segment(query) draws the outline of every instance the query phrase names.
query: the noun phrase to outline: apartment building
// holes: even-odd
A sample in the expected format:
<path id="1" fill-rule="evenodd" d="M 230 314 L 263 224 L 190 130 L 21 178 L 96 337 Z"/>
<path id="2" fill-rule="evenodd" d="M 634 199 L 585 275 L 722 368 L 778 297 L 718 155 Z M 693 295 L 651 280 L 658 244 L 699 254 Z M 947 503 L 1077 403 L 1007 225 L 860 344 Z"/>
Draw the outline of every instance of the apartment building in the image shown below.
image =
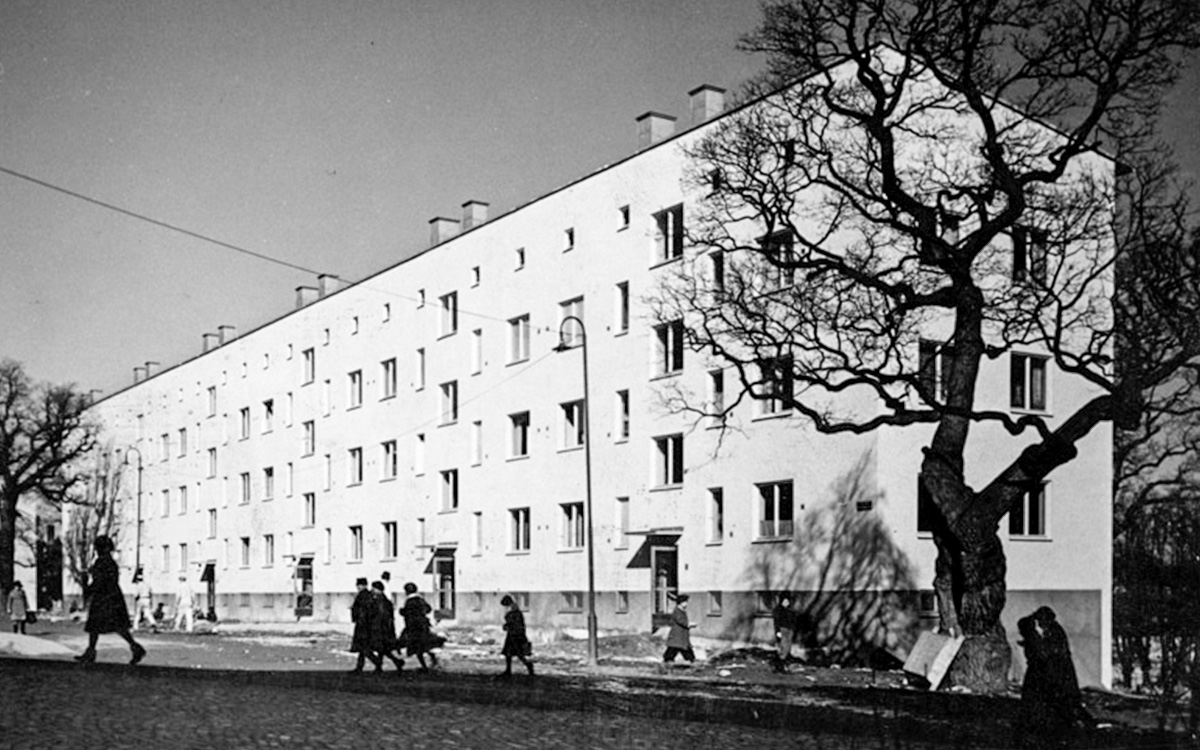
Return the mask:
<path id="1" fill-rule="evenodd" d="M 483 201 L 467 201 L 460 216 L 432 219 L 430 248 L 354 285 L 327 276 L 297 290 L 294 310 L 241 336 L 228 327 L 206 338 L 199 356 L 147 376 L 93 406 L 115 450 L 135 450 L 142 478 L 119 558 L 129 573 L 138 558 L 156 591 L 170 591 L 181 572 L 194 576 L 203 604 L 225 620 L 347 619 L 357 576 L 415 582 L 431 598 L 438 618 L 464 623 L 497 622 L 503 593 L 517 597 L 532 627 L 583 628 L 587 609 L 587 511 L 591 508 L 597 616 L 601 630 L 646 631 L 664 620 L 674 593 L 689 592 L 699 635 L 736 639 L 767 636 L 774 592 L 786 589 L 827 597 L 826 618 L 853 623 L 858 638 L 902 651 L 917 629 L 936 623 L 933 544 L 919 506 L 922 427 L 831 438 L 771 401 L 737 405 L 730 431 L 667 408 L 665 394 L 680 389 L 720 400 L 726 388 L 721 365 L 684 349 L 680 324 L 661 324 L 649 315 L 645 299 L 686 251 L 683 237 L 697 199 L 684 187 L 682 147 L 722 115 L 722 90 L 704 85 L 691 93 L 692 123 L 677 134 L 673 118 L 651 112 L 638 119 L 639 149 L 627 158 L 494 218 Z M 1084 682 L 1107 682 L 1110 641 L 1110 434 L 1097 430 L 1075 461 L 1059 470 L 1002 532 L 1010 566 L 1007 626 L 1040 603 L 1055 606 L 1069 632 Z M 1090 393 L 1033 352 L 1020 361 L 988 364 L 980 397 L 996 407 L 1068 412 Z M 994 427 L 1000 450 L 977 448 L 967 460 L 981 477 L 1011 460 L 1013 439 Z M 1021 404 L 1015 407 L 1012 372 L 1022 367 Z"/>

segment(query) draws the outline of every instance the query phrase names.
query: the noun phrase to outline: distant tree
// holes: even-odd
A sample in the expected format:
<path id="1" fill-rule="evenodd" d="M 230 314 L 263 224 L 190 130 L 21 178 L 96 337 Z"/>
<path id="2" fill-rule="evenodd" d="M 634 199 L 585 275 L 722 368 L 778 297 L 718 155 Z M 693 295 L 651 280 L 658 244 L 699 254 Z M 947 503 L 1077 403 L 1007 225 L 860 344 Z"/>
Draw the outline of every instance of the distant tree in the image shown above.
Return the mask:
<path id="1" fill-rule="evenodd" d="M 94 447 L 96 430 L 84 415 L 89 399 L 71 387 L 33 383 L 20 364 L 11 360 L 0 361 L 0 590 L 6 592 L 12 587 L 19 509 L 22 504 L 34 502 L 39 497 L 57 507 L 70 500 L 72 492 L 85 479 L 74 468 Z"/>
<path id="2" fill-rule="evenodd" d="M 64 534 L 64 548 L 65 564 L 72 578 L 81 590 L 85 587 L 89 568 L 94 557 L 93 544 L 97 536 L 108 535 L 118 547 L 121 529 L 123 464 L 114 458 L 115 453 L 110 446 L 105 446 L 93 452 L 91 469 L 83 473 L 84 481 L 77 485 L 69 500 L 71 504 Z"/>
<path id="3" fill-rule="evenodd" d="M 1006 601 L 1006 558 L 996 529 L 1007 513 L 1056 468 L 1075 458 L 1076 444 L 1101 423 L 1137 424 L 1148 388 L 1175 380 L 1200 354 L 1200 272 L 1176 216 L 1155 206 L 1136 206 L 1137 185 L 1114 184 L 1112 165 L 1095 152 L 1100 141 L 1121 158 L 1150 136 L 1163 93 L 1177 78 L 1180 51 L 1200 44 L 1200 5 L 1164 0 L 773 0 L 764 4 L 764 21 L 742 44 L 767 56 L 769 70 L 746 91 L 749 104 L 723 119 L 691 149 L 691 185 L 705 197 L 687 224 L 693 251 L 653 295 L 660 322 L 683 320 L 684 341 L 726 365 L 736 380 L 720 407 L 723 416 L 744 400 L 770 403 L 803 416 L 821 433 L 864 433 L 881 428 L 926 425 L 933 431 L 922 460 L 921 479 L 934 505 L 935 581 L 943 630 L 968 636 L 950 675 L 952 681 L 986 693 L 1004 690 L 1012 653 L 999 620 Z M 1017 352 L 1037 351 L 1047 357 L 1024 367 L 1049 365 L 1085 381 L 1097 394 L 1072 414 L 980 408 L 976 403 L 981 364 Z M 975 424 L 1001 428 L 1025 445 L 1013 462 L 977 489 L 964 479 L 964 453 Z M 670 406 L 702 415 L 714 410 L 703 398 L 680 392 L 668 395 Z M 1041 397 L 1029 368 L 1013 388 L 1027 402 Z M 1123 215 L 1123 231 L 1113 232 L 1118 204 Z"/>

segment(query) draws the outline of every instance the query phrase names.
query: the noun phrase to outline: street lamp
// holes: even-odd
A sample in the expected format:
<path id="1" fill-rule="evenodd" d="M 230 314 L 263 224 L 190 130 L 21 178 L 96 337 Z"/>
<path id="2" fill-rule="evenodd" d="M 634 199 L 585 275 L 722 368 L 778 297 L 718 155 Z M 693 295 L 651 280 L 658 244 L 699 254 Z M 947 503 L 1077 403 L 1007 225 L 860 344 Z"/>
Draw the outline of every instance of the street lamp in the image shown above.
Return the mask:
<path id="1" fill-rule="evenodd" d="M 576 347 L 576 339 L 582 351 L 583 375 L 583 408 L 586 485 L 586 541 L 588 584 L 587 617 L 588 643 L 587 657 L 589 666 L 596 666 L 598 662 L 598 632 L 595 602 L 595 573 L 593 531 L 590 422 L 590 403 L 588 383 L 587 335 L 583 321 L 577 316 L 568 316 L 561 321 L 559 329 L 559 343 L 553 350 L 560 353 Z M 572 323 L 578 330 L 578 339 L 573 335 L 566 333 L 568 323 Z"/>
<path id="2" fill-rule="evenodd" d="M 142 524 L 142 486 L 143 464 L 142 454 L 136 446 L 130 446 L 125 449 L 125 454 L 122 463 L 127 466 L 129 452 L 137 452 L 137 483 L 136 506 L 135 551 L 135 565 L 134 569 L 135 575 L 141 571 L 140 555 Z"/>

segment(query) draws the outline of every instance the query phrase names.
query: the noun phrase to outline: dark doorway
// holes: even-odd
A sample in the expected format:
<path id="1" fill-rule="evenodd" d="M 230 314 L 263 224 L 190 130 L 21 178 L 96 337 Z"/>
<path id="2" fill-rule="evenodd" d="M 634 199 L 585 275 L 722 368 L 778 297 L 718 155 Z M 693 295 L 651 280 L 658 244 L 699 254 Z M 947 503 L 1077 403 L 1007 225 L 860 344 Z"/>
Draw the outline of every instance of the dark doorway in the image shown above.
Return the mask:
<path id="1" fill-rule="evenodd" d="M 670 616 L 674 606 L 674 599 L 678 591 L 678 550 L 674 545 L 668 546 L 651 546 L 651 570 L 652 630 L 670 624 Z"/>
<path id="2" fill-rule="evenodd" d="M 215 562 L 211 561 L 206 563 L 200 579 L 205 585 L 205 617 L 211 622 L 215 622 L 217 618 L 215 609 L 216 599 Z"/>
<path id="3" fill-rule="evenodd" d="M 432 561 L 432 567 L 435 602 L 434 607 L 434 616 L 436 620 L 455 619 L 456 613 L 455 566 L 454 550 L 437 550 Z"/>
<path id="4" fill-rule="evenodd" d="M 295 601 L 294 615 L 297 619 L 313 615 L 313 558 L 308 556 L 298 558 L 295 570 L 294 579 Z"/>

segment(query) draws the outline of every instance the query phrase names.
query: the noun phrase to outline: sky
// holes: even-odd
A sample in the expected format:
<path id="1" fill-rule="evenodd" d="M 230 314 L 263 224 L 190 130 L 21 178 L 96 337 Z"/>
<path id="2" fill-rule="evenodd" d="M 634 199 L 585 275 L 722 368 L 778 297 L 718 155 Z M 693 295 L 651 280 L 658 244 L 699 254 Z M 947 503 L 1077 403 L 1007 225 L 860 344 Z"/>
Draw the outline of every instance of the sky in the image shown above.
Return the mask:
<path id="1" fill-rule="evenodd" d="M 200 353 L 203 334 L 231 324 L 242 334 L 292 309 L 296 285 L 314 285 L 317 272 L 358 280 L 427 247 L 431 217 L 457 217 L 468 199 L 487 202 L 494 217 L 629 154 L 636 148 L 635 117 L 651 109 L 688 120 L 687 91 L 706 83 L 733 89 L 760 68 L 762 59 L 734 48 L 759 19 L 759 0 L 292 0 L 5 0 L 0 3 L 0 167 L 294 266 L 272 263 L 98 206 L 0 172 L 0 358 L 17 359 L 33 378 L 110 394 L 132 383 L 134 367 L 153 360 L 167 367 Z M 1200 176 L 1200 132 L 1196 129 L 1200 65 L 1192 65 L 1169 99 L 1164 134 L 1177 147 L 1186 172 Z"/>

